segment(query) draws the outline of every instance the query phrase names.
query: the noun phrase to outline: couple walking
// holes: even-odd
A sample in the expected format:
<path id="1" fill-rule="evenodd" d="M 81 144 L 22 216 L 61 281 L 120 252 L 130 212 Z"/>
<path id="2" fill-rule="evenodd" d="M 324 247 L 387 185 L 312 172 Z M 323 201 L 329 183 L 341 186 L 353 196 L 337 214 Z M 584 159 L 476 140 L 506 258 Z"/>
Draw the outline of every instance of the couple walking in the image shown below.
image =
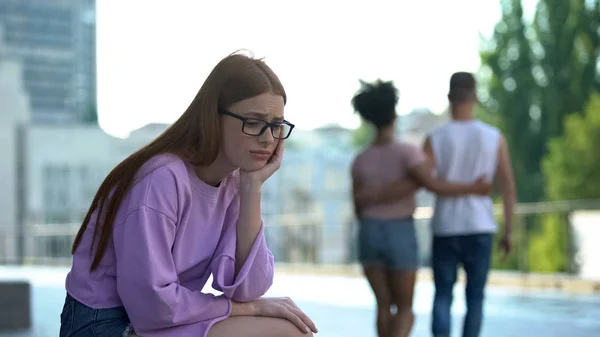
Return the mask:
<path id="1" fill-rule="evenodd" d="M 451 75 L 449 97 L 451 120 L 428 135 L 422 149 L 394 139 L 398 93 L 392 82 L 363 83 L 363 87 L 352 100 L 353 107 L 363 119 L 373 124 L 377 130 L 373 143 L 356 157 L 351 169 L 355 210 L 360 225 L 359 238 L 359 258 L 377 301 L 377 328 L 379 337 L 409 336 L 414 320 L 412 305 L 418 260 L 418 248 L 413 217 L 416 206 L 415 192 L 423 186 L 437 195 L 431 225 L 433 234 L 432 247 L 432 265 L 435 287 L 431 329 L 434 337 L 446 337 L 450 335 L 452 293 L 457 277 L 457 267 L 462 264 L 467 278 L 466 292 L 467 312 L 463 327 L 463 337 L 477 337 L 482 325 L 484 293 L 493 247 L 493 236 L 497 228 L 491 196 L 492 181 L 496 178 L 502 194 L 504 205 L 504 227 L 500 243 L 505 254 L 510 253 L 513 209 L 516 191 L 507 145 L 503 135 L 495 128 L 473 118 L 473 108 L 477 102 L 475 77 L 471 73 L 459 72 Z"/>

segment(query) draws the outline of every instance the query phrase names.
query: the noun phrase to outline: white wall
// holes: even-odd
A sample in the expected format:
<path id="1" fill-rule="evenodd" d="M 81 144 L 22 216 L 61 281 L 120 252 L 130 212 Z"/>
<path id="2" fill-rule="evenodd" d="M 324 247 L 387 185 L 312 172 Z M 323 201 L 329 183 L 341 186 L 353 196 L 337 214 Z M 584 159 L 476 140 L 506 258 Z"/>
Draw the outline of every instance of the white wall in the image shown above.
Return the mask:
<path id="1" fill-rule="evenodd" d="M 48 222 L 44 215 L 48 209 L 61 208 L 71 210 L 71 220 L 76 221 L 80 220 L 81 213 L 85 213 L 97 189 L 110 170 L 130 154 L 157 136 L 160 131 L 154 128 L 147 129 L 143 128 L 133 133 L 130 137 L 123 139 L 113 137 L 107 134 L 97 126 L 89 125 L 75 125 L 64 126 L 42 125 L 29 125 L 26 130 L 26 163 L 27 198 L 26 207 L 28 216 L 27 223 L 31 224 Z"/>
<path id="2" fill-rule="evenodd" d="M 23 188 L 26 188 L 26 198 L 24 203 L 27 238 L 25 245 L 25 253 L 27 257 L 52 257 L 68 255 L 71 237 L 77 227 L 63 225 L 80 222 L 85 215 L 98 188 L 110 170 L 131 153 L 156 137 L 163 128 L 143 128 L 134 132 L 130 137 L 123 139 L 112 137 L 97 126 L 89 125 L 71 125 L 67 126 L 47 125 L 30 125 L 24 129 L 25 147 L 24 153 L 26 165 Z M 49 223 L 60 224 L 53 228 L 59 230 L 61 234 L 43 240 L 29 239 L 39 235 L 46 230 L 44 226 L 31 226 Z"/>
<path id="3" fill-rule="evenodd" d="M 47 199 L 51 196 L 43 189 L 48 183 L 46 170 L 51 167 L 66 170 L 66 177 L 54 175 L 50 175 L 56 182 L 55 187 L 68 189 L 64 207 L 79 208 L 81 203 L 87 203 L 91 201 L 81 197 L 79 191 L 84 187 L 80 184 L 99 184 L 98 179 L 81 179 L 80 168 L 87 167 L 99 171 L 100 176 L 105 175 L 117 159 L 111 156 L 111 147 L 112 137 L 105 133 L 98 126 L 65 126 L 29 125 L 26 131 L 27 147 L 26 145 L 27 179 L 27 201 L 26 205 L 28 217 L 27 224 L 44 223 L 44 209 L 53 203 Z"/>
<path id="4" fill-rule="evenodd" d="M 584 279 L 588 279 L 600 281 L 600 263 L 598 260 L 600 256 L 600 245 L 597 244 L 600 237 L 600 211 L 576 211 L 571 214 L 570 219 L 572 227 L 577 251 L 575 259 L 579 266 L 579 276 Z"/>
<path id="5" fill-rule="evenodd" d="M 19 125 L 26 123 L 29 119 L 29 103 L 23 88 L 20 63 L 0 59 L 0 247 L 0 255 L 5 256 L 14 255 L 16 248 L 16 243 L 13 237 L 18 221 L 18 194 L 17 196 L 19 178 L 17 172 L 17 153 Z"/>

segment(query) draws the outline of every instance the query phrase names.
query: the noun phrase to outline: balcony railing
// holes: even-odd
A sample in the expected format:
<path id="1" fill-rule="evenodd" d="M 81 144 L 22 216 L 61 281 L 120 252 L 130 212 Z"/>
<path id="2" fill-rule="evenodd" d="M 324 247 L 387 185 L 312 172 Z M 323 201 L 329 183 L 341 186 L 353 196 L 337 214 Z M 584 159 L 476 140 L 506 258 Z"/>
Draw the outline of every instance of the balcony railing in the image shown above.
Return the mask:
<path id="1" fill-rule="evenodd" d="M 517 270 L 523 272 L 577 273 L 582 263 L 591 263 L 582 261 L 579 254 L 579 237 L 586 233 L 575 233 L 571 218 L 572 212 L 586 210 L 600 210 L 600 200 L 572 201 L 517 204 L 514 227 L 513 252 L 504 260 L 498 255 L 494 255 L 493 266 L 497 269 Z M 327 224 L 322 213 L 285 214 L 265 216 L 267 242 L 279 262 L 310 264 L 348 264 L 356 262 L 356 223 L 350 209 L 346 209 L 341 213 L 336 215 L 339 220 L 336 224 Z M 67 224 L 41 224 L 27 225 L 19 231 L 9 227 L 0 227 L 0 264 L 51 265 L 69 266 L 71 262 L 71 246 L 80 223 L 69 223 Z M 428 222 L 432 214 L 432 207 L 421 207 L 416 210 L 415 214 L 423 266 L 429 265 L 429 252 L 430 234 Z M 500 226 L 502 227 L 501 204 L 496 209 Z"/>

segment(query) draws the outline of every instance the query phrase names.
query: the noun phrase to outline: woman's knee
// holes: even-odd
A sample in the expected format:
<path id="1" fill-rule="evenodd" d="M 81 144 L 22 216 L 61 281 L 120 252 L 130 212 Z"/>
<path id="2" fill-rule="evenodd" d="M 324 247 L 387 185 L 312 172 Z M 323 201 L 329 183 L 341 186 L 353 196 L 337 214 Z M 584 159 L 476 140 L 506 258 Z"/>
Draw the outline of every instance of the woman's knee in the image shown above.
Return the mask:
<path id="1" fill-rule="evenodd" d="M 312 337 L 313 333 L 307 333 L 301 330 L 289 321 L 281 318 L 244 316 L 239 316 L 226 319 L 216 324 L 209 330 L 208 337 L 226 337 L 230 336 L 247 337 L 305 337 L 307 336 Z"/>
<path id="2" fill-rule="evenodd" d="M 406 305 L 402 305 L 404 306 L 397 306 L 397 315 L 409 316 L 414 315 L 412 306 Z"/>
<path id="3" fill-rule="evenodd" d="M 393 300 L 395 307 L 396 305 L 396 310 L 398 314 L 404 314 L 402 315 L 412 314 L 413 310 L 413 298 L 412 294 L 407 294 L 404 296 L 395 296 Z"/>
<path id="4" fill-rule="evenodd" d="M 378 302 L 377 305 L 377 309 L 379 313 L 389 313 L 391 312 L 392 304 L 394 304 L 390 301 L 385 301 L 381 302 Z"/>
<path id="5" fill-rule="evenodd" d="M 395 305 L 398 311 L 403 311 L 412 310 L 413 304 L 413 300 L 414 296 L 412 291 L 397 291 L 394 295 L 392 299 L 393 306 L 394 305 Z"/>
<path id="6" fill-rule="evenodd" d="M 394 298 L 393 304 L 397 307 L 398 310 L 404 310 L 408 309 L 412 310 L 413 304 L 413 297 L 411 296 L 402 296 Z"/>

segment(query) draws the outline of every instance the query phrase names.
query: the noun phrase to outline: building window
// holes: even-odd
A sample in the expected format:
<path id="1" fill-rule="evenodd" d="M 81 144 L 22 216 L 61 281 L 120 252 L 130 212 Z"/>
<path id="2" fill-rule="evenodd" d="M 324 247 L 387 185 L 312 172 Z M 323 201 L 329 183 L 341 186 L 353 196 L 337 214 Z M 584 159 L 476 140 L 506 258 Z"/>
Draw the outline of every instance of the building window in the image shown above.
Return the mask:
<path id="1" fill-rule="evenodd" d="M 43 167 L 43 184 L 44 206 L 44 217 L 46 223 L 63 223 L 71 221 L 69 216 L 71 206 L 70 185 L 70 170 L 68 166 L 64 165 L 59 165 L 49 164 Z"/>
<path id="2" fill-rule="evenodd" d="M 35 253 L 35 257 L 43 259 L 46 258 L 67 258 L 71 256 L 71 244 L 72 238 L 69 236 L 41 236 L 35 238 L 36 244 Z"/>
<path id="3" fill-rule="evenodd" d="M 44 218 L 44 222 L 48 224 L 63 224 L 70 223 L 72 220 L 70 215 L 71 215 L 69 211 L 47 211 Z"/>
<path id="4" fill-rule="evenodd" d="M 81 199 L 82 203 L 89 203 L 93 200 L 95 193 L 95 188 L 92 188 L 93 184 L 95 180 L 92 170 L 87 165 L 83 165 L 79 167 L 79 184 L 81 187 Z"/>
<path id="5" fill-rule="evenodd" d="M 58 183 L 54 187 L 57 193 L 57 198 L 58 202 L 66 208 L 70 202 L 69 194 L 70 190 L 70 170 L 68 166 L 64 165 L 59 168 L 59 172 L 60 178 L 58 179 Z"/>

